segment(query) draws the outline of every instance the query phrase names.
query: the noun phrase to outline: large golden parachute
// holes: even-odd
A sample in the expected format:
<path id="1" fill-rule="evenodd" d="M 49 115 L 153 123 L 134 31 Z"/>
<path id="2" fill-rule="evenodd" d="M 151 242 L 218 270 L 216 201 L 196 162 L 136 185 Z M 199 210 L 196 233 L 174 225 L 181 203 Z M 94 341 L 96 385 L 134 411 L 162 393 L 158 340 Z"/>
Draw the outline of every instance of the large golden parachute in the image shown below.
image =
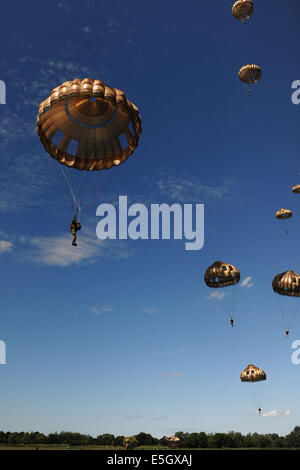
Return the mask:
<path id="1" fill-rule="evenodd" d="M 266 375 L 264 371 L 260 368 L 252 364 L 250 364 L 244 369 L 240 375 L 240 378 L 242 382 L 257 382 L 266 380 Z"/>
<path id="2" fill-rule="evenodd" d="M 81 79 L 77 78 L 72 81 L 67 81 L 53 89 L 49 97 L 40 104 L 38 114 L 36 126 L 38 134 L 45 149 L 57 162 L 67 184 L 72 200 L 74 214 L 80 218 L 81 211 L 85 212 L 90 205 L 98 189 L 94 178 L 91 185 L 91 178 L 87 178 L 85 198 L 75 191 L 74 178 L 79 173 L 74 170 L 87 170 L 82 173 L 93 172 L 96 176 L 99 170 L 109 169 L 123 163 L 136 149 L 142 131 L 140 114 L 137 107 L 127 99 L 123 91 L 108 86 L 102 81 L 89 78 Z M 76 187 L 82 191 L 82 180 Z"/>
<path id="3" fill-rule="evenodd" d="M 291 270 L 279 274 L 275 276 L 272 282 L 273 291 L 281 295 L 289 296 L 300 297 L 300 276 L 295 272 Z"/>
<path id="4" fill-rule="evenodd" d="M 239 282 L 240 278 L 240 273 L 238 269 L 233 265 L 221 261 L 217 261 L 208 267 L 206 271 L 204 276 L 204 280 L 207 286 L 213 288 L 218 288 L 233 285 Z"/>
<path id="5" fill-rule="evenodd" d="M 254 7 L 252 0 L 239 0 L 234 3 L 234 4 L 232 8 L 232 13 L 235 18 L 245 23 L 249 18 L 253 15 Z"/>

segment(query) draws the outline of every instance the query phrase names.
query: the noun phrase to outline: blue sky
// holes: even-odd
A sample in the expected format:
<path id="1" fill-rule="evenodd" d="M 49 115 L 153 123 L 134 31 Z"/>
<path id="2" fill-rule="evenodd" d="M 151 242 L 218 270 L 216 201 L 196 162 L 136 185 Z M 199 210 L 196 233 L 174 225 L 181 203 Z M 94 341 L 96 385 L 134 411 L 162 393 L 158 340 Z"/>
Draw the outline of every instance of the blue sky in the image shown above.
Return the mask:
<path id="1" fill-rule="evenodd" d="M 7 89 L 6 105 L 1 105 L 0 138 L 1 161 L 0 202 L 1 319 L 0 337 L 7 345 L 7 365 L 0 365 L 0 429 L 13 431 L 34 430 L 45 432 L 68 430 L 98 435 L 106 432 L 129 435 L 144 431 L 158 437 L 179 431 L 287 433 L 300 422 L 299 396 L 300 366 L 291 364 L 292 341 L 300 338 L 300 310 L 293 320 L 290 338 L 286 339 L 280 310 L 270 283 L 276 274 L 289 269 L 300 272 L 297 229 L 300 199 L 290 189 L 300 182 L 298 158 L 300 139 L 298 130 L 300 107 L 291 104 L 292 82 L 300 79 L 298 54 L 300 5 L 296 0 L 255 2 L 255 16 L 246 26 L 231 17 L 231 1 L 201 2 L 116 0 L 90 1 L 65 0 L 37 2 L 31 1 L 8 3 L 2 8 L 0 79 L 5 81 Z M 124 90 L 127 97 L 139 107 L 144 127 L 138 149 L 126 163 L 104 174 L 105 188 L 83 221 L 77 249 L 71 247 L 68 225 L 72 216 L 64 182 L 54 162 L 45 152 L 35 131 L 37 107 L 57 84 L 79 77 L 101 79 L 109 85 Z M 131 203 L 205 203 L 205 244 L 201 251 L 186 251 L 182 240 L 97 240 L 96 233 L 96 206 L 102 202 L 116 202 L 119 195 L 127 195 Z M 202 281 L 206 267 L 218 259 L 235 264 L 241 272 L 241 282 L 222 299 L 210 298 L 212 293 Z M 262 367 L 267 374 L 261 406 L 264 412 L 289 411 L 289 416 L 256 416 L 257 405 L 250 395 L 255 386 L 240 383 L 239 374 L 250 362 Z M 238 69 L 249 62 L 262 66 L 263 76 L 250 95 L 237 77 Z M 232 330 L 223 304 L 235 297 L 233 315 L 237 323 Z M 293 210 L 293 219 L 283 222 L 275 220 L 275 212 L 282 207 Z"/>

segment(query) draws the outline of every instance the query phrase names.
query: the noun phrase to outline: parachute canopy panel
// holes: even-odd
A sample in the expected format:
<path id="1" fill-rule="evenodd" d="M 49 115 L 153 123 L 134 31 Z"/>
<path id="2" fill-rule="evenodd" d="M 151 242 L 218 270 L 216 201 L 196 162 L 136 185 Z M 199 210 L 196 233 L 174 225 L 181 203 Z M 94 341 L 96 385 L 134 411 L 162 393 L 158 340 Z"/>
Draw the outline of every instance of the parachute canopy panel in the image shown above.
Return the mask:
<path id="1" fill-rule="evenodd" d="M 228 286 L 233 285 L 239 282 L 240 278 L 240 273 L 238 269 L 234 265 L 220 261 L 217 261 L 208 267 L 206 271 L 204 276 L 204 280 L 207 286 L 212 288 L 216 288 Z"/>
<path id="2" fill-rule="evenodd" d="M 266 380 L 266 373 L 260 368 L 252 364 L 249 364 L 242 372 L 240 375 L 240 378 L 242 382 L 257 382 Z"/>
<path id="3" fill-rule="evenodd" d="M 37 119 L 37 131 L 46 151 L 55 159 L 69 167 L 81 170 L 97 170 L 108 169 L 125 161 L 134 151 L 137 146 L 141 132 L 141 119 L 137 107 L 127 99 L 123 91 L 107 86 L 103 81 L 86 78 L 66 82 L 52 90 L 50 96 L 39 105 L 39 111 Z M 56 145 L 54 141 L 57 133 L 62 134 L 60 141 Z M 126 145 L 123 145 L 122 137 L 126 138 Z M 76 144 L 74 151 L 74 140 Z M 72 154 L 70 149 L 72 143 Z"/>

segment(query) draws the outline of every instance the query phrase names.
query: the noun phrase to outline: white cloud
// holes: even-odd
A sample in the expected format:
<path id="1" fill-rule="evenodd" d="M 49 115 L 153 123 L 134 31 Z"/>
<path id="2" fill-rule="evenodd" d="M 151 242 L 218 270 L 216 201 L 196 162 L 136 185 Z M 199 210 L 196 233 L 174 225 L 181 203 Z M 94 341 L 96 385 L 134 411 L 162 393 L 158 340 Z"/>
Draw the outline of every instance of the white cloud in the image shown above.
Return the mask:
<path id="1" fill-rule="evenodd" d="M 219 290 L 210 292 L 210 294 L 207 298 L 210 300 L 213 299 L 221 300 L 225 296 L 225 292 L 221 291 L 217 291 Z"/>
<path id="2" fill-rule="evenodd" d="M 253 282 L 251 282 L 252 278 L 253 277 L 249 276 L 245 278 L 241 283 L 241 287 L 245 287 L 250 288 L 253 286 Z"/>
<path id="3" fill-rule="evenodd" d="M 143 310 L 146 314 L 150 315 L 156 313 L 160 312 L 159 311 L 158 309 L 154 308 L 144 308 Z"/>
<path id="4" fill-rule="evenodd" d="M 8 241 L 0 240 L 0 254 L 8 251 L 9 253 L 12 249 L 13 244 L 12 243 Z"/>
<path id="5" fill-rule="evenodd" d="M 74 247 L 71 243 L 71 234 L 48 237 L 35 237 L 31 239 L 27 238 L 28 242 L 31 246 L 24 254 L 25 257 L 36 263 L 44 265 L 65 267 L 73 265 L 86 264 L 92 264 L 104 258 L 117 259 L 127 259 L 130 255 L 127 245 L 117 240 L 100 240 L 96 238 L 96 234 L 92 231 L 88 232 L 87 229 L 84 235 L 80 233 L 77 240 L 78 246 Z"/>
<path id="6" fill-rule="evenodd" d="M 172 372 L 163 373 L 159 374 L 162 376 L 167 377 L 180 377 L 184 375 L 181 373 L 170 371 Z"/>
<path id="7" fill-rule="evenodd" d="M 289 410 L 283 410 L 281 411 L 273 410 L 262 414 L 261 416 L 264 417 L 268 418 L 271 417 L 276 417 L 289 416 L 291 415 L 291 411 Z"/>
<path id="8" fill-rule="evenodd" d="M 94 306 L 90 306 L 90 310 L 93 314 L 98 315 L 102 314 L 103 313 L 112 312 L 114 311 L 114 307 L 111 305 L 104 305 L 106 306 L 98 307 Z"/>

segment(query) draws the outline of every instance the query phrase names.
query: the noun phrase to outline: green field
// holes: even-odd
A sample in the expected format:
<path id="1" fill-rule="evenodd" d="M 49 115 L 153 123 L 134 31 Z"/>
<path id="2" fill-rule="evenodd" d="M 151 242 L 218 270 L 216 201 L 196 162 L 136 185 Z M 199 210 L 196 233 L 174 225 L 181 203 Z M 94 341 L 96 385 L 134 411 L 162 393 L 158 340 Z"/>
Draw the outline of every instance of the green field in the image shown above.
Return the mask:
<path id="1" fill-rule="evenodd" d="M 55 451 L 60 450 L 64 451 L 68 449 L 69 450 L 89 450 L 93 451 L 97 450 L 116 451 L 125 451 L 125 448 L 120 446 L 83 445 L 73 446 L 68 446 L 64 444 L 47 444 L 35 445 L 29 444 L 31 445 L 0 445 L 0 450 L 18 450 L 22 451 L 39 450 L 53 450 Z M 201 448 L 203 449 L 188 448 L 170 449 L 165 446 L 141 446 L 134 449 L 134 451 L 147 450 L 155 451 L 164 450 L 168 450 L 170 453 L 189 450 L 190 451 L 204 451 L 217 450 L 221 451 L 228 450 L 283 450 L 300 450 L 300 449 L 274 448 L 231 448 Z"/>

